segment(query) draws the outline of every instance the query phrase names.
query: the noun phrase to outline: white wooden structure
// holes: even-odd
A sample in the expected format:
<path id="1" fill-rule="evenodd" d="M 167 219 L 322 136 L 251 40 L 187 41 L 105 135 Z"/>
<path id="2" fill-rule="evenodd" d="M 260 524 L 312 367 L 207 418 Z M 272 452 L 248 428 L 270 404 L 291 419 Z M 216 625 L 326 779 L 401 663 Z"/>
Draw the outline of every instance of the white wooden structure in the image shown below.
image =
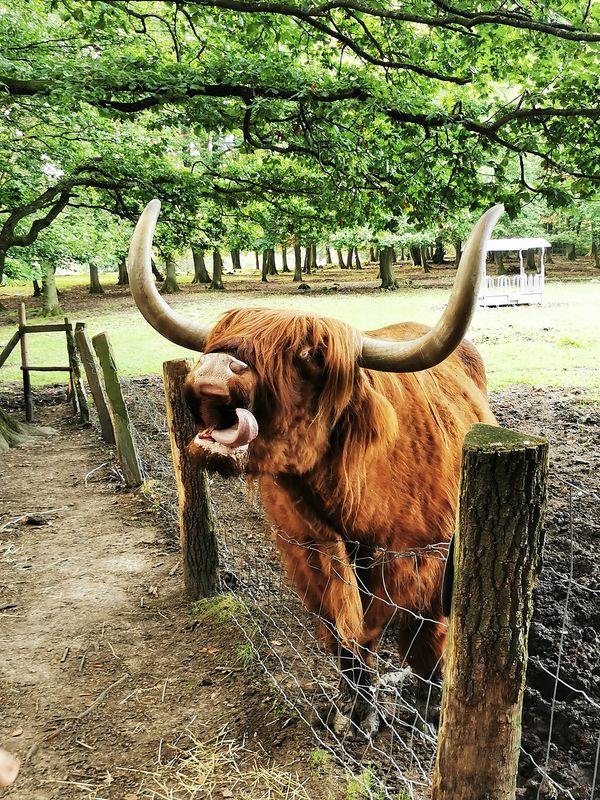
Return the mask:
<path id="1" fill-rule="evenodd" d="M 509 238 L 507 239 L 493 239 L 488 242 L 486 257 L 483 262 L 483 272 L 479 295 L 479 304 L 483 306 L 497 306 L 527 304 L 542 304 L 544 289 L 544 251 L 552 245 L 544 238 Z M 487 276 L 487 256 L 488 252 L 517 252 L 519 257 L 520 270 L 518 275 Z M 523 250 L 537 249 L 541 250 L 539 270 L 534 273 L 526 273 L 523 257 Z"/>

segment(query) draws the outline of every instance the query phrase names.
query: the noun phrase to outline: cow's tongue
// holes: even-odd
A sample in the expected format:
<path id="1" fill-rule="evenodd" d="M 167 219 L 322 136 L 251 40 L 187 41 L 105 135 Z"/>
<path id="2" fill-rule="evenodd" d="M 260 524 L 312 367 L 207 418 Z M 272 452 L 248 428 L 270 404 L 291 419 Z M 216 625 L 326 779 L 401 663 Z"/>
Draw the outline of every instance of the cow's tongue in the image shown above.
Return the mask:
<path id="1" fill-rule="evenodd" d="M 214 429 L 210 432 L 210 436 L 215 442 L 231 448 L 237 448 L 248 445 L 258 434 L 258 424 L 253 414 L 248 410 L 244 408 L 236 408 L 237 424 L 227 429 Z"/>

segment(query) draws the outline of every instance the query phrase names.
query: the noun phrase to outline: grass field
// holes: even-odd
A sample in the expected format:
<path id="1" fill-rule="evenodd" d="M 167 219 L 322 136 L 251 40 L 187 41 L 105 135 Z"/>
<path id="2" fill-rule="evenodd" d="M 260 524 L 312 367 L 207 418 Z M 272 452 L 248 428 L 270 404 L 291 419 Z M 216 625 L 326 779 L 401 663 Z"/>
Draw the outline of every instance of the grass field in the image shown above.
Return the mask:
<path id="1" fill-rule="evenodd" d="M 600 280 L 581 282 L 549 282 L 544 306 L 491 309 L 477 308 L 470 335 L 484 356 L 491 389 L 499 389 L 515 383 L 524 383 L 536 386 L 569 386 L 586 388 L 590 397 L 600 399 Z M 440 314 L 449 294 L 449 289 L 425 289 L 405 288 L 395 292 L 310 294 L 290 289 L 289 293 L 263 294 L 232 291 L 214 293 L 203 290 L 169 297 L 172 305 L 187 316 L 213 321 L 229 307 L 269 306 L 275 308 L 293 308 L 339 318 L 363 330 L 369 330 L 401 320 L 413 320 L 433 324 Z M 118 363 L 125 376 L 158 373 L 164 360 L 185 355 L 185 351 L 169 343 L 152 330 L 125 295 L 116 299 L 107 295 L 99 298 L 93 307 L 68 311 L 69 319 L 86 321 L 91 335 L 105 330 L 110 333 Z M 66 364 L 64 338 L 58 334 L 42 334 L 29 337 L 30 364 Z M 18 347 L 0 371 L 0 381 L 20 381 Z M 53 383 L 64 379 L 64 375 L 49 373 L 33 374 L 34 384 Z M 15 328 L 13 324 L 0 326 L 0 346 L 7 342 Z M 58 279 L 64 290 L 77 285 L 77 275 Z M 20 294 L 20 287 L 11 287 L 11 295 Z M 24 299 L 30 292 L 29 287 L 22 287 Z"/>

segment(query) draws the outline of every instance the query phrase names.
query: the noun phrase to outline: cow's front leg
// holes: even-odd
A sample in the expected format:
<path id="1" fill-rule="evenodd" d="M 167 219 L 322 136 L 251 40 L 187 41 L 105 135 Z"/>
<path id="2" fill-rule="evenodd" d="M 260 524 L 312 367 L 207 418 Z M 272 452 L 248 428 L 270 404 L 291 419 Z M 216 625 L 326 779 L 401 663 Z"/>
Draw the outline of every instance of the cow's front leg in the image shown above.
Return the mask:
<path id="1" fill-rule="evenodd" d="M 374 670 L 361 658 L 357 654 L 346 648 L 339 647 L 340 686 L 338 696 L 334 699 L 328 719 L 328 726 L 339 736 L 355 736 L 361 733 L 370 738 L 374 737 L 378 731 L 380 718 L 377 706 L 376 676 Z"/>

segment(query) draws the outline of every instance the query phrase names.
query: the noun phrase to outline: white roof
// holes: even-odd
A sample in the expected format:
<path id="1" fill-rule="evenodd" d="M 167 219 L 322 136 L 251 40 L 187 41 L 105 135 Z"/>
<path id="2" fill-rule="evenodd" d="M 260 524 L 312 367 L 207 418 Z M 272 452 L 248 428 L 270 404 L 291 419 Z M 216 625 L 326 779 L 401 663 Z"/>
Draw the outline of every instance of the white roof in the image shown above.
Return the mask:
<path id="1" fill-rule="evenodd" d="M 552 246 L 546 239 L 533 237 L 534 238 L 513 238 L 495 239 L 489 240 L 487 247 L 487 252 L 510 251 L 518 251 L 531 249 L 548 248 Z"/>

